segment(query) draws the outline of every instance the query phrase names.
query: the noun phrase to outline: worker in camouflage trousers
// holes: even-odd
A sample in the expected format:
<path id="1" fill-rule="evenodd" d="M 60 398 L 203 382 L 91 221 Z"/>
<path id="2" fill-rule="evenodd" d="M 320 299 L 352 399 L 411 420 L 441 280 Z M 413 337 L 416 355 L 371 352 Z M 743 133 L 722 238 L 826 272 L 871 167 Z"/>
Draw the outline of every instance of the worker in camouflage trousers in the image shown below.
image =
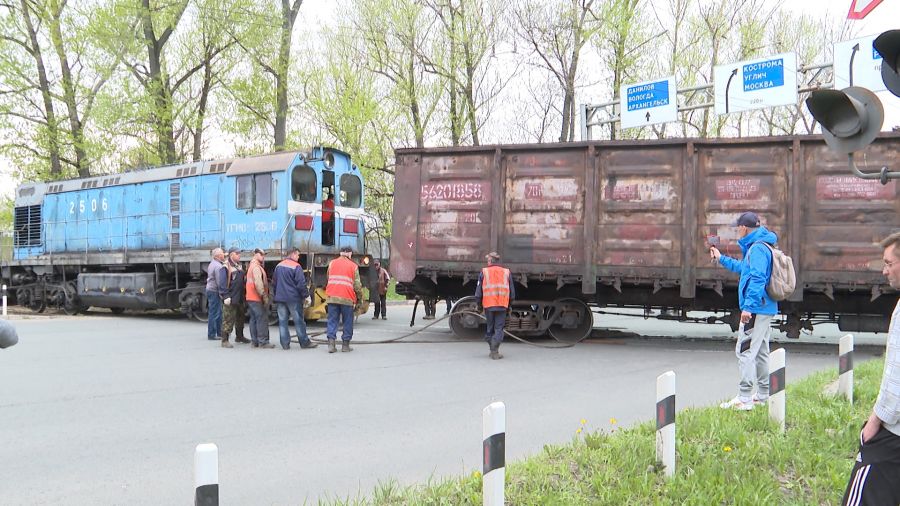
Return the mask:
<path id="1" fill-rule="evenodd" d="M 235 343 L 251 343 L 243 336 L 246 316 L 245 291 L 246 278 L 243 267 L 240 261 L 240 248 L 233 247 L 228 250 L 225 266 L 220 272 L 219 287 L 224 306 L 222 332 L 222 348 L 230 348 L 234 347 L 229 343 L 229 337 L 233 328 L 236 336 Z"/>

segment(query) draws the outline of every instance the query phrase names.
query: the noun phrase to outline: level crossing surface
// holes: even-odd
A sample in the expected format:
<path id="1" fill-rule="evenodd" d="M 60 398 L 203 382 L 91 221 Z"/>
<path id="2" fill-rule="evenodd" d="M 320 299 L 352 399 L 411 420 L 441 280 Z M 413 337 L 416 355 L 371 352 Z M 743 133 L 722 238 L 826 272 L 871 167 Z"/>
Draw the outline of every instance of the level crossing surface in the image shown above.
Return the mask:
<path id="1" fill-rule="evenodd" d="M 572 348 L 550 350 L 516 343 L 503 344 L 504 360 L 491 361 L 485 342 L 453 340 L 444 321 L 413 337 L 415 344 L 355 345 L 352 353 L 328 354 L 323 347 L 311 350 L 250 349 L 248 344 L 225 350 L 205 337 L 206 326 L 171 315 L 134 313 L 117 316 L 98 312 L 82 316 L 12 317 L 20 335 L 20 344 L 0 352 L 0 440 L 4 441 L 0 466 L 0 496 L 5 504 L 185 504 L 193 498 L 193 450 L 198 443 L 215 443 L 219 449 L 220 492 L 222 504 L 300 504 L 338 498 L 370 497 L 377 483 L 392 480 L 404 485 L 470 473 L 481 468 L 481 410 L 493 401 L 504 401 L 507 411 L 507 460 L 512 461 L 540 452 L 545 444 L 569 443 L 584 418 L 587 430 L 611 430 L 653 418 L 657 375 L 672 369 L 678 376 L 678 408 L 711 405 L 734 395 L 739 375 L 727 326 L 689 325 L 617 316 L 599 316 L 593 338 Z M 800 343 L 788 342 L 788 383 L 819 369 L 837 369 L 838 331 L 828 328 Z M 407 333 L 412 307 L 389 306 L 387 321 L 360 317 L 353 342 L 387 339 Z M 860 336 L 856 361 L 868 359 L 884 344 L 883 336 Z M 310 332 L 324 331 L 324 324 L 312 324 Z M 665 338 L 674 334 L 698 339 Z"/>

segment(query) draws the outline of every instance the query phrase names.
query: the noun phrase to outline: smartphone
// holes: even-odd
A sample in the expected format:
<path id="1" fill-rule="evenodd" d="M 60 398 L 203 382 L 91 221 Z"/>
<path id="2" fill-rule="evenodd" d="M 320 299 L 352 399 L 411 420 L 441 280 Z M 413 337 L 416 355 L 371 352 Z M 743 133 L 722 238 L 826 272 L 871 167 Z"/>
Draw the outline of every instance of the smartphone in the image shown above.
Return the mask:
<path id="1" fill-rule="evenodd" d="M 708 247 L 714 247 L 718 248 L 720 245 L 720 240 L 719 236 L 715 235 L 708 235 L 707 238 L 707 243 Z"/>

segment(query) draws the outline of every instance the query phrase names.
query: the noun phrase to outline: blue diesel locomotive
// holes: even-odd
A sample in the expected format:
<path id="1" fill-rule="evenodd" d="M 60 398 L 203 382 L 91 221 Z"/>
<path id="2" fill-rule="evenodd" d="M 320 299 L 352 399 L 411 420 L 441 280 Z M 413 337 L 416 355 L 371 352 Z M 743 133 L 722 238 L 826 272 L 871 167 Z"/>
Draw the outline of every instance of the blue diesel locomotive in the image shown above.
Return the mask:
<path id="1" fill-rule="evenodd" d="M 335 149 L 317 147 L 308 152 L 284 152 L 260 156 L 188 163 L 82 179 L 22 185 L 16 189 L 12 260 L 2 263 L 2 277 L 16 302 L 38 312 L 51 305 L 73 314 L 90 306 L 110 308 L 116 314 L 127 309 L 178 309 L 201 320 L 206 319 L 205 272 L 212 247 L 238 247 L 248 252 L 258 247 L 275 253 L 298 247 L 312 287 L 323 288 L 327 265 L 344 245 L 352 247 L 365 285 L 371 286 L 375 274 L 368 268 L 374 258 L 387 257 L 386 244 L 378 219 L 364 211 L 363 176 L 348 154 Z M 319 289 L 313 307 L 307 310 L 307 319 L 318 319 L 323 314 L 323 291 Z M 277 255 L 270 255 L 270 268 L 278 261 Z"/>

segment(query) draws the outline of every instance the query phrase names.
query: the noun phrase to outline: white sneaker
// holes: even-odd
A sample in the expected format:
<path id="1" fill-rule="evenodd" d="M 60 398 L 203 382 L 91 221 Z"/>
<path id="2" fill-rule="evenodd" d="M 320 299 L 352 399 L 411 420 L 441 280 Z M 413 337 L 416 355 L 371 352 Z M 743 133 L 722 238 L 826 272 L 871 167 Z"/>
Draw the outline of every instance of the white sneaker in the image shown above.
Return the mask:
<path id="1" fill-rule="evenodd" d="M 751 401 L 753 405 L 766 405 L 768 398 L 769 397 L 763 398 L 758 397 L 758 394 L 754 394 L 752 397 Z"/>
<path id="2" fill-rule="evenodd" d="M 741 400 L 740 396 L 737 396 L 732 399 L 728 401 L 724 402 L 720 404 L 720 408 L 725 409 L 730 409 L 742 411 L 748 411 L 753 409 L 754 405 L 752 399 L 749 401 L 745 401 Z"/>

